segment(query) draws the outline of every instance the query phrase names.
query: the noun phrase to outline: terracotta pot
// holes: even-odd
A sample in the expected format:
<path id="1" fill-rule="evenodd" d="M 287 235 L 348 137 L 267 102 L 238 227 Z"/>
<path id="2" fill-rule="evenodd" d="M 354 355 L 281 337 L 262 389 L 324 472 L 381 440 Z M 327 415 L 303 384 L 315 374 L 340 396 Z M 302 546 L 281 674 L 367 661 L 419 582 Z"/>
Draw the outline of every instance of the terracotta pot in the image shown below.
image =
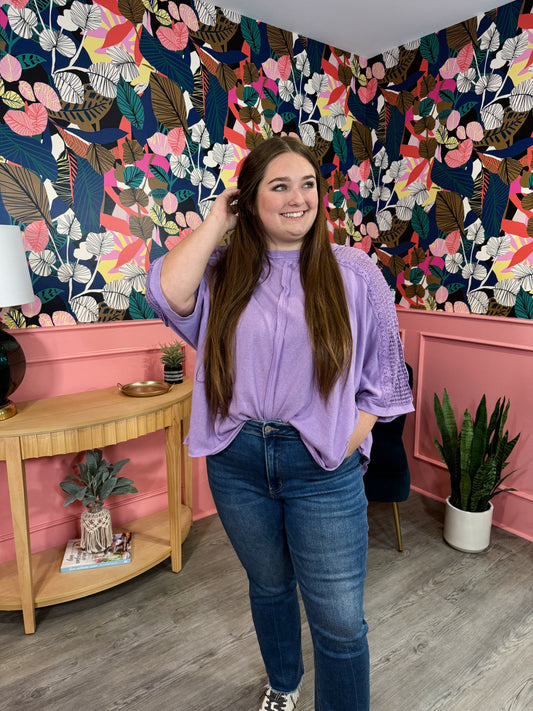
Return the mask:
<path id="1" fill-rule="evenodd" d="M 470 553 L 481 552 L 489 547 L 493 513 L 493 505 L 489 501 L 489 510 L 482 512 L 471 512 L 458 509 L 450 503 L 450 497 L 447 497 L 446 502 L 443 537 L 448 544 L 459 551 Z"/>

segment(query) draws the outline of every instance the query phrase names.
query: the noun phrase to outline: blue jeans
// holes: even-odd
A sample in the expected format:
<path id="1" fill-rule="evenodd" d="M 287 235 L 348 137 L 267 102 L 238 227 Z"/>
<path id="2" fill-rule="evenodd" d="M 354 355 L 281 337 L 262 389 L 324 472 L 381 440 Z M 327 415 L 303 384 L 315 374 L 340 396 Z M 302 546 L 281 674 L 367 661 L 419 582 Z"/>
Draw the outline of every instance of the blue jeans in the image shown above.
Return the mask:
<path id="1" fill-rule="evenodd" d="M 301 625 L 297 592 L 299 586 L 313 640 L 315 671 L 315 711 L 367 711 L 369 707 L 369 660 L 366 623 L 363 612 L 363 590 L 366 571 L 367 537 L 366 501 L 358 451 L 349 457 L 334 471 L 326 471 L 316 464 L 293 427 L 276 421 L 262 422 L 251 420 L 246 423 L 234 441 L 221 453 L 206 457 L 209 483 L 221 521 L 249 579 L 249 592 L 254 625 L 270 684 L 277 691 L 292 692 L 299 686 L 303 673 L 301 646 Z"/>

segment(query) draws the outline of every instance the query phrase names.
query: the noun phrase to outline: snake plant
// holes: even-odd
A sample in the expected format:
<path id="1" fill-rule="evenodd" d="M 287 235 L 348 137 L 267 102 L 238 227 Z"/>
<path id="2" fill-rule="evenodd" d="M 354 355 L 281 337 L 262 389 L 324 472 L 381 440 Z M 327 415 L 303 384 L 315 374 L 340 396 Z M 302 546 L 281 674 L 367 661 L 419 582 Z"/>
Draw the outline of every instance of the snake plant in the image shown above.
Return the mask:
<path id="1" fill-rule="evenodd" d="M 455 507 L 464 511 L 481 512 L 488 509 L 490 499 L 503 491 L 515 491 L 511 488 L 502 489 L 501 485 L 513 472 L 502 477 L 503 470 L 507 465 L 509 456 L 518 441 L 520 434 L 510 441 L 508 431 L 503 432 L 510 404 L 505 398 L 497 400 L 489 421 L 487 416 L 486 397 L 483 395 L 473 420 L 468 408 L 464 413 L 461 429 L 458 429 L 449 396 L 445 388 L 441 404 L 437 394 L 434 395 L 434 410 L 442 441 L 433 440 L 449 472 L 451 485 L 450 503 Z"/>

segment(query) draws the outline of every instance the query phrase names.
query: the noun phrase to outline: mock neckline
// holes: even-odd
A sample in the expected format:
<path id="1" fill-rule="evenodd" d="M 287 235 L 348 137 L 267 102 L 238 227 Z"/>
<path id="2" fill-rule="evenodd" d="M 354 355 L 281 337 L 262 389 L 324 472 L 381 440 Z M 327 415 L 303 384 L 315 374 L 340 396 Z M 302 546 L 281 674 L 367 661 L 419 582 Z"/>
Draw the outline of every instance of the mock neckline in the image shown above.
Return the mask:
<path id="1" fill-rule="evenodd" d="M 267 254 L 269 259 L 279 259 L 290 260 L 299 259 L 301 249 L 295 249 L 293 250 L 267 250 Z"/>

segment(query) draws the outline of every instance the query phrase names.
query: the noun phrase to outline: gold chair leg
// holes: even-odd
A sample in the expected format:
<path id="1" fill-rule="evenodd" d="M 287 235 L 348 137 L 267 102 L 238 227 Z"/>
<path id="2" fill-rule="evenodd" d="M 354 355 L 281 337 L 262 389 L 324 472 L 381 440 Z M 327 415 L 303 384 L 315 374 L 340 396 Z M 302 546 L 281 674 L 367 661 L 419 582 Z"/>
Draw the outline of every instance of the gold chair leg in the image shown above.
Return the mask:
<path id="1" fill-rule="evenodd" d="M 393 502 L 392 505 L 397 538 L 397 545 L 399 552 L 403 551 L 403 547 L 402 538 L 400 518 L 399 511 L 399 507 L 397 502 Z"/>

